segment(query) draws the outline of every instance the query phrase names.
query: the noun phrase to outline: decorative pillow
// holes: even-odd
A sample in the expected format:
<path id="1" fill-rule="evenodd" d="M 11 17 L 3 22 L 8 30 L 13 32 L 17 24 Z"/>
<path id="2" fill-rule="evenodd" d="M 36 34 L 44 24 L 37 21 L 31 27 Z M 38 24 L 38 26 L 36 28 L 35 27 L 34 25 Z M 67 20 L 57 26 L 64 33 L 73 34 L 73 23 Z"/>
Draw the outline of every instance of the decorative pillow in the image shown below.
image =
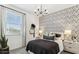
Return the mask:
<path id="1" fill-rule="evenodd" d="M 55 36 L 49 36 L 49 40 L 54 40 Z"/>
<path id="2" fill-rule="evenodd" d="M 43 35 L 43 39 L 52 40 L 54 40 L 54 36 L 47 36 Z"/>
<path id="3" fill-rule="evenodd" d="M 55 33 L 50 32 L 49 35 L 50 36 L 55 36 Z"/>
<path id="4" fill-rule="evenodd" d="M 55 34 L 55 37 L 61 37 L 61 34 Z"/>

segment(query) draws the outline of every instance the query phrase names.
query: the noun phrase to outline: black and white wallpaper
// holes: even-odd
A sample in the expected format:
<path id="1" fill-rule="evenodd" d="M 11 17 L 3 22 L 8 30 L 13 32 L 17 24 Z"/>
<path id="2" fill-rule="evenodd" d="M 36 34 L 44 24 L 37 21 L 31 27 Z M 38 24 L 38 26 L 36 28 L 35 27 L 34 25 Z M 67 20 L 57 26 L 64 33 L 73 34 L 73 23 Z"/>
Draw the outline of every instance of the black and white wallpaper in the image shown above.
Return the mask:
<path id="1" fill-rule="evenodd" d="M 45 32 L 64 32 L 66 30 L 71 30 L 72 31 L 72 35 L 75 36 L 78 41 L 79 41 L 79 5 L 74 5 L 76 6 L 73 6 L 69 8 L 64 9 L 53 13 L 42 17 L 40 17 L 39 23 L 41 28 L 42 27 L 43 27 Z"/>

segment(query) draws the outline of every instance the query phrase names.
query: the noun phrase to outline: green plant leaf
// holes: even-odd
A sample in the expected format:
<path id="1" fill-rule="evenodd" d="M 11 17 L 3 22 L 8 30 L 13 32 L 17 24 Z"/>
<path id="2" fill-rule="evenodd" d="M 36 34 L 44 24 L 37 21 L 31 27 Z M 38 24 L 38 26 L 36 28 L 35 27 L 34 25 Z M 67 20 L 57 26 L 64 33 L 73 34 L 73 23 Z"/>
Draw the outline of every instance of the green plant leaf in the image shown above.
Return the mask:
<path id="1" fill-rule="evenodd" d="M 1 47 L 3 48 L 7 47 L 8 38 L 7 40 L 4 34 L 4 37 L 2 34 L 0 41 Z"/>

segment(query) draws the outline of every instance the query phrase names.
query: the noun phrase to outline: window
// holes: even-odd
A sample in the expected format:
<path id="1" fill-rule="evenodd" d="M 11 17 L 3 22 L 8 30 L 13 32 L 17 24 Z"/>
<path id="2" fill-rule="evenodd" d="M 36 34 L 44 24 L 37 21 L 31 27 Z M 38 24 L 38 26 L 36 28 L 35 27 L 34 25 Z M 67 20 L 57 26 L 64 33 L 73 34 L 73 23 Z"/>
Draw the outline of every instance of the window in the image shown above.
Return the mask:
<path id="1" fill-rule="evenodd" d="M 22 21 L 23 17 L 22 19 L 23 15 L 22 14 L 12 10 L 7 9 L 6 11 L 5 24 L 5 34 L 8 35 L 20 35 L 22 31 Z"/>

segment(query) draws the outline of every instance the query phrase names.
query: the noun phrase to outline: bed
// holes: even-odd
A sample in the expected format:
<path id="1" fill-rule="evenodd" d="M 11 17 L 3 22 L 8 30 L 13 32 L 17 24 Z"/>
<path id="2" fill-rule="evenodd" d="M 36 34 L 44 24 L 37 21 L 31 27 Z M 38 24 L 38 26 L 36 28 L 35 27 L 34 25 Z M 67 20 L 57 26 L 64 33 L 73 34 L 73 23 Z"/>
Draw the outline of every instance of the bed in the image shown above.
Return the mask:
<path id="1" fill-rule="evenodd" d="M 41 54 L 57 54 L 62 52 L 63 50 L 63 44 L 61 38 L 57 38 L 57 40 L 51 41 L 52 40 L 40 39 L 36 39 L 31 41 L 27 44 L 26 51 L 30 52 L 28 53 Z"/>

